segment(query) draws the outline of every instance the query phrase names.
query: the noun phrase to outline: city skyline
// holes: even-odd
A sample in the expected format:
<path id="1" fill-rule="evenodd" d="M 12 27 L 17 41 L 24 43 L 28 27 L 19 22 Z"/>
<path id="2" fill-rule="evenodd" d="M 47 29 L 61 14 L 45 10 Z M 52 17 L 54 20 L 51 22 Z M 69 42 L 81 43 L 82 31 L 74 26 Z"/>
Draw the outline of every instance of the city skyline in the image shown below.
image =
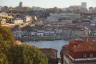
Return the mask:
<path id="1" fill-rule="evenodd" d="M 51 8 L 55 7 L 64 8 L 68 7 L 72 5 L 81 5 L 82 2 L 86 2 L 88 7 L 92 7 L 90 6 L 95 7 L 96 7 L 95 2 L 96 4 L 96 1 L 94 0 L 73 0 L 75 1 L 69 0 L 13 0 L 15 1 L 9 0 L 1 0 L 0 2 L 0 6 L 5 6 L 14 7 L 18 6 L 19 2 L 23 2 L 23 6 L 30 7 L 34 6 L 39 7 L 47 8 Z"/>

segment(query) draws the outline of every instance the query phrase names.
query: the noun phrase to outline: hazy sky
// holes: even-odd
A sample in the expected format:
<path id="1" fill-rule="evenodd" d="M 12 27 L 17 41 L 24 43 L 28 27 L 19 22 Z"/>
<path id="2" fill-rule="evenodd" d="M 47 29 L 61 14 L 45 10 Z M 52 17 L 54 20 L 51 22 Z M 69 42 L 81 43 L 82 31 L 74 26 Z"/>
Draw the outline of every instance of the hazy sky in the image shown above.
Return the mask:
<path id="1" fill-rule="evenodd" d="M 18 6 L 19 2 L 22 1 L 24 6 L 31 6 L 29 7 L 35 6 L 47 8 L 51 8 L 56 6 L 57 7 L 62 8 L 67 7 L 71 5 L 80 5 L 82 1 L 83 2 L 87 2 L 88 7 L 93 6 L 91 7 L 95 7 L 96 5 L 96 0 L 0 0 L 0 6 L 10 6 L 15 7 L 13 6 Z"/>

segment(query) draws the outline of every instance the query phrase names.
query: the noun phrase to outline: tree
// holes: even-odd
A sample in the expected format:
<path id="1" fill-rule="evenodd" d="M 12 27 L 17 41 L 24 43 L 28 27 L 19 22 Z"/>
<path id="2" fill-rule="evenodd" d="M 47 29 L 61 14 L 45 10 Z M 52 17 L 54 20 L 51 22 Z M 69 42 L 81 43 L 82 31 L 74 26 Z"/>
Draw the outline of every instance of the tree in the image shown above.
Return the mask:
<path id="1" fill-rule="evenodd" d="M 10 49 L 12 45 L 13 47 L 14 42 L 14 38 L 9 28 L 0 26 L 0 64 L 8 64 L 9 62 L 7 56 L 9 52 L 9 47 Z"/>
<path id="2" fill-rule="evenodd" d="M 23 44 L 24 45 L 17 45 L 10 49 L 10 52 L 13 53 L 8 56 L 12 55 L 11 56 L 13 57 L 8 57 L 10 61 L 11 59 L 12 63 L 13 64 L 48 64 L 48 62 L 47 58 L 38 48 L 27 45 Z"/>
<path id="3" fill-rule="evenodd" d="M 8 60 L 5 54 L 1 53 L 0 54 L 0 64 L 8 64 Z"/>
<path id="4" fill-rule="evenodd" d="M 8 49 L 12 46 L 14 45 L 14 41 L 15 41 L 10 29 L 6 27 L 2 27 L 1 25 L 0 30 L 0 52 L 5 53 L 3 54 L 7 54 L 8 53 Z"/>
<path id="5" fill-rule="evenodd" d="M 15 40 L 9 28 L 5 27 L 0 27 L 0 64 L 48 64 L 48 61 L 46 56 L 37 48 L 36 47 L 24 44 L 18 45 L 14 44 Z"/>
<path id="6" fill-rule="evenodd" d="M 0 41 L 7 41 L 14 42 L 15 41 L 11 31 L 8 27 L 2 27 L 1 25 L 0 30 Z"/>

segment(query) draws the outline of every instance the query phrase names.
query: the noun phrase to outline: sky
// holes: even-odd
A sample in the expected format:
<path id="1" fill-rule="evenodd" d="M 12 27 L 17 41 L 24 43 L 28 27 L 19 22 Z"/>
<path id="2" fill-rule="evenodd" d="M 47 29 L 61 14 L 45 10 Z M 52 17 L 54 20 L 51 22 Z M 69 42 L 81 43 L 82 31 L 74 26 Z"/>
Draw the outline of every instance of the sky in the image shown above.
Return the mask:
<path id="1" fill-rule="evenodd" d="M 96 0 L 0 0 L 0 6 L 10 6 L 8 7 L 12 6 L 10 7 L 15 7 L 19 5 L 19 2 L 23 2 L 23 6 L 30 7 L 34 6 L 39 7 L 47 8 L 51 8 L 55 7 L 64 8 L 68 7 L 72 5 L 81 5 L 81 2 L 86 2 L 88 7 L 96 7 Z"/>

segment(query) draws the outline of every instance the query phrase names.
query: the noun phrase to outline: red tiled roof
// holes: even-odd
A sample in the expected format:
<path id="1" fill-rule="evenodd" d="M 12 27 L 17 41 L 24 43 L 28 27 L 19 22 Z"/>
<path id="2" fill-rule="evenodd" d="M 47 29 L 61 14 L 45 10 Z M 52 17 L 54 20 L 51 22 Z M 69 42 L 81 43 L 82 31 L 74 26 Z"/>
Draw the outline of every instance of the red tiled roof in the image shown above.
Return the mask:
<path id="1" fill-rule="evenodd" d="M 18 45 L 23 44 L 21 43 L 23 42 L 19 41 L 14 42 Z"/>
<path id="2" fill-rule="evenodd" d="M 23 43 L 20 41 L 16 41 L 15 44 L 20 45 L 24 44 L 25 43 Z M 27 45 L 32 47 L 33 48 L 39 48 L 33 45 L 30 45 L 26 44 Z"/>
<path id="3" fill-rule="evenodd" d="M 68 45 L 63 46 L 63 48 L 61 52 L 61 53 L 65 54 L 69 54 L 75 58 L 75 57 L 78 58 L 81 54 L 81 57 L 84 52 L 84 54 L 87 53 L 85 54 L 90 53 L 96 53 L 96 43 L 92 41 L 95 40 L 96 40 L 96 38 L 86 38 L 88 39 L 80 40 L 72 40 L 68 43 L 70 44 Z M 76 57 L 76 55 L 77 55 L 77 56 Z"/>

